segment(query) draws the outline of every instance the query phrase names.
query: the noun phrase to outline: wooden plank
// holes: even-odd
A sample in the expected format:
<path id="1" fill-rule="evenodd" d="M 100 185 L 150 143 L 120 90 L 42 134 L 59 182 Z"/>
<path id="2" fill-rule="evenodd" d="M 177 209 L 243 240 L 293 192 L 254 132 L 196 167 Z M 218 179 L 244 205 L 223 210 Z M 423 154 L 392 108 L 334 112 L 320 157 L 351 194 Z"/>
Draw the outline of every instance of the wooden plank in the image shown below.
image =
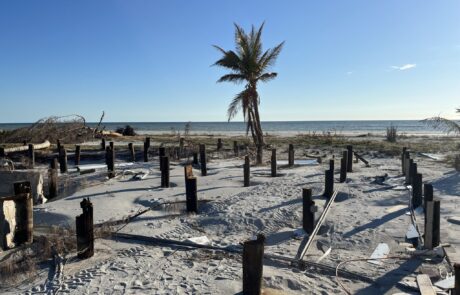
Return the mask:
<path id="1" fill-rule="evenodd" d="M 370 165 L 368 161 L 366 160 L 356 152 L 353 152 L 356 157 L 363 162 L 366 166 L 366 167 L 370 167 Z"/>
<path id="2" fill-rule="evenodd" d="M 421 295 L 436 295 L 436 293 L 433 287 L 430 279 L 428 275 L 424 274 L 419 274 L 421 275 L 417 275 L 417 282 Z"/>
<path id="3" fill-rule="evenodd" d="M 9 148 L 4 148 L 3 151 L 5 154 L 15 152 L 25 151 L 29 149 L 29 146 L 25 145 L 22 146 Z M 42 143 L 38 144 L 34 144 L 33 147 L 34 150 L 45 149 L 49 147 L 50 147 L 50 142 L 47 140 Z"/>

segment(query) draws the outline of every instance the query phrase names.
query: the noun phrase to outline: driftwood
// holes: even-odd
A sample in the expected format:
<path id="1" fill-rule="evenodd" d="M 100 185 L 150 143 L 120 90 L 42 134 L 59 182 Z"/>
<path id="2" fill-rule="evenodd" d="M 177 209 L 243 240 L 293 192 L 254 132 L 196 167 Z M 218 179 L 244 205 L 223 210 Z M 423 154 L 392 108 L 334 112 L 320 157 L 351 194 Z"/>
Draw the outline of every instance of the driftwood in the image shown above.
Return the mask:
<path id="1" fill-rule="evenodd" d="M 0 155 L 5 155 L 9 153 L 24 151 L 26 151 L 30 148 L 26 145 L 21 146 L 8 148 L 0 148 Z M 34 150 L 50 148 L 50 142 L 47 140 L 42 143 L 33 145 Z"/>
<path id="2" fill-rule="evenodd" d="M 369 162 L 366 160 L 356 152 L 353 152 L 353 153 L 356 157 L 357 158 L 363 162 L 366 166 L 366 167 L 370 167 Z"/>

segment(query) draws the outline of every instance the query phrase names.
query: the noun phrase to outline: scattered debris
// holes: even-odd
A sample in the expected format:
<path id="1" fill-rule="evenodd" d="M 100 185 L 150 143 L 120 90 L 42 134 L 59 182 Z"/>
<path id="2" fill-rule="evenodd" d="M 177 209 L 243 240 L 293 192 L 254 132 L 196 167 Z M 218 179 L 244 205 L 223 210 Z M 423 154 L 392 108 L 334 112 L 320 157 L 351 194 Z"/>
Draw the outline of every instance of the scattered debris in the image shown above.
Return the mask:
<path id="1" fill-rule="evenodd" d="M 384 243 L 380 243 L 376 248 L 370 257 L 372 259 L 378 259 L 376 260 L 368 260 L 368 262 L 373 264 L 380 265 L 382 264 L 381 258 L 386 258 L 388 255 L 390 251 L 388 244 Z"/>

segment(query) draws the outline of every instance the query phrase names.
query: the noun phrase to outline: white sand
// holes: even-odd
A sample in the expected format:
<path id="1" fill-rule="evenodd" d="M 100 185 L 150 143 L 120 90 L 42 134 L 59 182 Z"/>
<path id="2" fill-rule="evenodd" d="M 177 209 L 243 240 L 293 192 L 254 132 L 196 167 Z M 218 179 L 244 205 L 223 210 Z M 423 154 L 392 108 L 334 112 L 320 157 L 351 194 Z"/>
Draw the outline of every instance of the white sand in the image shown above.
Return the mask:
<path id="1" fill-rule="evenodd" d="M 264 233 L 267 238 L 265 252 L 294 258 L 301 241 L 293 237 L 293 232 L 301 227 L 302 210 L 301 199 L 303 187 L 312 187 L 316 203 L 321 209 L 325 202 L 322 194 L 325 170 L 329 164 L 327 160 L 320 166 L 305 166 L 288 169 L 279 169 L 280 177 L 270 178 L 268 167 L 251 167 L 252 187 L 243 188 L 242 159 L 212 160 L 208 165 L 208 176 L 202 178 L 198 169 L 193 171 L 198 177 L 198 198 L 212 201 L 200 205 L 198 215 L 185 215 L 183 206 L 170 206 L 144 214 L 125 227 L 119 232 L 178 240 L 205 235 L 216 246 L 235 246 L 258 233 Z M 240 255 L 206 250 L 180 250 L 146 244 L 139 241 L 97 239 L 95 257 L 82 261 L 71 259 L 65 264 L 62 279 L 49 280 L 46 272 L 30 283 L 21 285 L 18 289 L 3 290 L 4 294 L 30 293 L 49 293 L 53 287 L 70 294 L 236 294 L 242 290 L 242 264 Z M 370 161 L 372 167 L 366 168 L 362 163 L 354 164 L 354 172 L 349 174 L 347 183 L 335 184 L 340 193 L 327 218 L 324 226 L 304 260 L 315 261 L 324 253 L 319 249 L 331 247 L 333 251 L 320 262 L 334 267 L 341 261 L 358 258 L 368 258 L 379 243 L 388 243 L 391 255 L 399 255 L 406 249 L 402 244 L 411 219 L 406 213 L 410 195 L 403 185 L 399 158 L 386 158 L 377 153 L 363 153 L 364 157 Z M 35 207 L 34 216 L 37 225 L 74 225 L 75 216 L 82 213 L 79 203 L 83 197 L 89 197 L 93 203 L 95 223 L 119 219 L 161 202 L 185 199 L 183 166 L 171 164 L 171 188 L 160 188 L 160 175 L 156 159 L 148 164 L 141 163 L 123 169 L 150 169 L 150 174 L 145 180 L 130 181 L 128 176 L 105 181 L 99 185 L 80 190 L 69 197 Z M 433 182 L 436 197 L 441 198 L 441 241 L 460 249 L 459 225 L 446 220 L 460 215 L 460 174 L 431 159 L 417 157 L 418 168 L 425 181 Z M 414 281 L 421 266 L 444 269 L 447 264 L 441 262 L 434 265 L 415 258 L 410 260 L 386 260 L 380 266 L 364 262 L 347 263 L 343 268 L 374 278 L 380 285 L 372 286 L 358 280 L 342 279 L 343 284 L 354 294 L 391 294 L 399 290 L 393 285 L 406 279 Z M 343 291 L 332 274 L 309 268 L 302 270 L 281 262 L 265 261 L 263 286 L 279 290 L 283 294 L 342 294 Z M 383 186 L 373 182 L 373 177 L 386 174 L 390 176 Z M 418 216 L 419 226 L 423 232 L 423 216 Z M 338 161 L 336 161 L 336 182 L 338 179 Z"/>

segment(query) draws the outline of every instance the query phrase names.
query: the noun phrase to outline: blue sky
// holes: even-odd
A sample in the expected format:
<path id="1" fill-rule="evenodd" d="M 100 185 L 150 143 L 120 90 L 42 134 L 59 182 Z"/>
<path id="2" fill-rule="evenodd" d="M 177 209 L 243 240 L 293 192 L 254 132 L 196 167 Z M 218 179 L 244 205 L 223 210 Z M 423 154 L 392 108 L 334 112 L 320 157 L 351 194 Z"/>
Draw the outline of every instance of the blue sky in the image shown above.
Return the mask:
<path id="1" fill-rule="evenodd" d="M 50 115 L 82 114 L 90 121 L 97 121 L 103 109 L 106 113 L 106 121 L 226 121 L 226 107 L 231 99 L 243 86 L 215 82 L 226 70 L 211 66 L 220 56 L 211 45 L 216 44 L 226 49 L 233 49 L 234 21 L 245 28 L 266 22 L 263 39 L 266 49 L 286 40 L 285 47 L 273 69 L 280 74 L 278 78 L 260 86 L 262 120 L 329 120 L 418 119 L 439 114 L 456 119 L 455 108 L 460 106 L 460 1 L 402 1 L 398 0 L 374 1 L 179 1 L 172 0 L 156 1 L 69 1 L 63 0 L 47 1 L 0 0 L 0 122 L 31 122 Z"/>

